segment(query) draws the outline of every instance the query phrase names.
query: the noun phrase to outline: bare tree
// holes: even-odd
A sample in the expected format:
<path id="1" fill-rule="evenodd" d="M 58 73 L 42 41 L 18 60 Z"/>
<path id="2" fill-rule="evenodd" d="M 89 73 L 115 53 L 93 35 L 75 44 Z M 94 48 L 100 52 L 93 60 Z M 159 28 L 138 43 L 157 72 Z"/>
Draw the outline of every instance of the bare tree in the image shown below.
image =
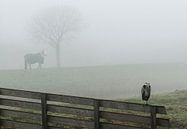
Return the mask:
<path id="1" fill-rule="evenodd" d="M 61 59 L 60 55 L 61 49 L 61 43 L 68 37 L 74 35 L 77 30 L 79 30 L 80 26 L 80 16 L 79 12 L 75 9 L 70 7 L 59 6 L 57 7 L 49 8 L 35 18 L 34 17 L 34 22 L 32 27 L 32 31 L 31 31 L 34 38 L 48 44 L 55 49 L 56 53 L 57 67 L 60 67 L 61 65 Z"/>

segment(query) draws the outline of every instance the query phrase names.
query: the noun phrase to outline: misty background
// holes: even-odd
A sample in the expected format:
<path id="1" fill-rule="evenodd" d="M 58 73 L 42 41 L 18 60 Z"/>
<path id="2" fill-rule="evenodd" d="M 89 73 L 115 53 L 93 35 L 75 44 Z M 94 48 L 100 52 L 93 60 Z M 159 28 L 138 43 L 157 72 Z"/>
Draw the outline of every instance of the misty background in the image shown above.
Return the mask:
<path id="1" fill-rule="evenodd" d="M 0 72 L 0 85 L 11 88 L 15 88 L 39 91 L 44 91 L 94 97 L 121 98 L 119 97 L 138 95 L 141 85 L 147 81 L 153 84 L 153 93 L 172 91 L 176 89 L 185 89 L 187 84 L 186 82 L 187 70 L 187 40 L 186 36 L 187 32 L 187 20 L 186 16 L 187 8 L 187 1 L 181 0 L 177 1 L 173 0 L 159 0 L 155 1 L 143 0 L 130 0 L 128 1 L 120 0 L 46 0 L 0 0 L 0 69 L 4 69 Z M 34 70 L 29 72 L 24 72 L 24 55 L 28 53 L 37 53 L 44 49 L 47 54 L 43 67 L 46 68 L 56 67 L 56 61 L 54 49 L 47 44 L 35 41 L 29 32 L 32 27 L 33 18 L 45 10 L 52 7 L 65 5 L 73 7 L 81 13 L 82 27 L 71 40 L 65 40 L 61 46 L 61 62 L 63 69 L 59 70 L 53 69 L 44 69 L 44 71 L 40 72 Z M 18 71 L 3 71 L 5 69 L 21 69 Z M 89 66 L 98 66 L 96 67 L 87 67 Z M 38 67 L 35 64 L 34 68 Z"/>
<path id="2" fill-rule="evenodd" d="M 0 0 L 0 60 L 1 58 L 0 67 L 2 69 L 23 69 L 23 55 L 30 52 L 32 53 L 41 51 L 42 49 L 46 49 L 47 55 L 44 67 L 53 67 L 55 64 L 55 53 L 49 45 L 39 43 L 33 40 L 29 32 L 33 18 L 45 9 L 59 5 L 66 5 L 71 6 L 77 9 L 81 15 L 82 21 L 84 25 L 80 31 L 72 40 L 68 40 L 62 44 L 62 51 L 61 55 L 62 61 L 62 66 L 80 66 L 99 65 L 122 64 L 156 63 L 186 63 L 187 55 L 187 46 L 186 42 L 187 22 L 186 14 L 187 10 L 186 6 L 187 2 L 182 0 L 177 2 L 172 0 L 160 1 L 162 0 L 154 1 L 145 0 L 141 1 L 135 0 L 129 1 L 117 0 L 119 1 L 109 0 L 77 0 L 79 1 L 71 0 L 18 0 L 14 1 L 10 0 Z"/>

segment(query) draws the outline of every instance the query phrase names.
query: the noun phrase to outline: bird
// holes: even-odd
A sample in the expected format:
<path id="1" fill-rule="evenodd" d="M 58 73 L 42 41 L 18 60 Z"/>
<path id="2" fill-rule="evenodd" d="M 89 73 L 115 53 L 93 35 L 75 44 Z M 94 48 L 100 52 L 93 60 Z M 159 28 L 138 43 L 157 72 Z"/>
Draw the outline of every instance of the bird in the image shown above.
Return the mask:
<path id="1" fill-rule="evenodd" d="M 146 101 L 146 106 L 148 103 L 148 101 L 150 97 L 151 93 L 151 87 L 150 83 L 146 82 L 142 87 L 141 92 L 142 96 L 142 100 L 145 101 Z"/>

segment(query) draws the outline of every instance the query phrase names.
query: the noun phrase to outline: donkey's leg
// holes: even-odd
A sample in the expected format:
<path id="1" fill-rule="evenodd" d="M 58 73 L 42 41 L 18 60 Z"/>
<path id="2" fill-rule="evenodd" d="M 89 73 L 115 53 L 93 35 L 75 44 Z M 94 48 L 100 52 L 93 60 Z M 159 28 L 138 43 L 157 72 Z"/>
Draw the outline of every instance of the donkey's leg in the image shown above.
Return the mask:
<path id="1" fill-rule="evenodd" d="M 38 63 L 38 68 L 41 69 L 41 63 Z"/>
<path id="2" fill-rule="evenodd" d="M 32 69 L 31 66 L 31 64 L 29 64 L 30 71 Z"/>
<path id="3" fill-rule="evenodd" d="M 27 70 L 27 63 L 25 63 L 25 70 Z"/>
<path id="4" fill-rule="evenodd" d="M 24 59 L 25 70 L 27 70 L 27 62 L 25 58 Z"/>

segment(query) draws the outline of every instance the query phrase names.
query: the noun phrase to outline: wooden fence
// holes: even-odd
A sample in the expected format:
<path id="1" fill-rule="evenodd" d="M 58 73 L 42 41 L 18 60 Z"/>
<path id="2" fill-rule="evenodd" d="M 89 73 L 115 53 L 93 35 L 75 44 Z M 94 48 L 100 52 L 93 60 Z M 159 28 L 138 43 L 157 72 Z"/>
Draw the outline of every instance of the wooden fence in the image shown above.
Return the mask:
<path id="1" fill-rule="evenodd" d="M 157 116 L 157 114 L 166 114 L 166 110 L 165 107 L 161 106 L 146 105 L 142 104 L 124 102 L 98 99 L 80 97 L 54 94 L 34 92 L 19 90 L 0 88 L 0 121 L 1 129 L 156 129 L 160 126 L 168 129 L 170 124 L 168 119 L 160 118 L 164 115 L 159 115 L 160 117 Z"/>

